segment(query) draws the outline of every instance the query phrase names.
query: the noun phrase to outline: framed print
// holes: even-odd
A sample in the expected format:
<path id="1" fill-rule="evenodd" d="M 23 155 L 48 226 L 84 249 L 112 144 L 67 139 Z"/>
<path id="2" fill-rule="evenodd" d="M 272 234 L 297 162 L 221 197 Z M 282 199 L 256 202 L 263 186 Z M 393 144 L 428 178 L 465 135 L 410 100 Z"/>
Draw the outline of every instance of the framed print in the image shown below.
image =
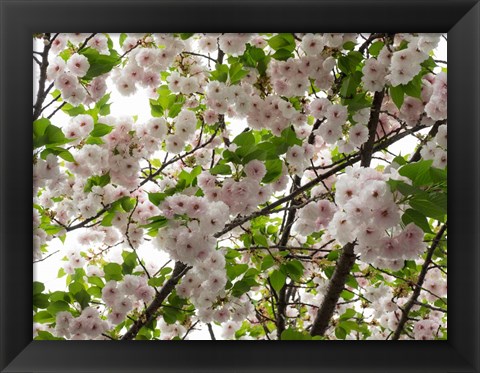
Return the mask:
<path id="1" fill-rule="evenodd" d="M 0 259 L 1 270 L 0 363 L 1 372 L 47 371 L 276 372 L 383 371 L 479 372 L 479 175 L 480 5 L 475 1 L 231 1 L 1 1 L 1 192 Z M 447 173 L 447 100 L 450 119 L 450 164 Z M 33 109 L 31 102 L 33 63 Z"/>

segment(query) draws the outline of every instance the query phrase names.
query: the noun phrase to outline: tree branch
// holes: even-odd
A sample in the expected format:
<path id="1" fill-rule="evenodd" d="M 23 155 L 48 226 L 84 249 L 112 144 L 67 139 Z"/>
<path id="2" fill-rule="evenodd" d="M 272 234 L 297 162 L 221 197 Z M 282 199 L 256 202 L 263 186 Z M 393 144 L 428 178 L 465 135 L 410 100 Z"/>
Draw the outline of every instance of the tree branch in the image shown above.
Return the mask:
<path id="1" fill-rule="evenodd" d="M 363 146 L 360 154 L 361 162 L 361 167 L 369 167 L 371 160 L 375 138 L 377 128 L 379 119 L 381 105 L 385 94 L 385 88 L 381 91 L 375 93 L 370 114 L 370 118 L 368 124 L 369 136 L 367 142 Z"/>
<path id="2" fill-rule="evenodd" d="M 215 337 L 211 323 L 207 323 L 207 327 L 211 338 L 211 340 L 216 340 L 216 337 Z"/>
<path id="3" fill-rule="evenodd" d="M 328 326 L 341 292 L 344 288 L 347 277 L 351 270 L 355 261 L 354 247 L 356 243 L 348 243 L 342 248 L 342 253 L 337 263 L 335 270 L 329 283 L 327 289 L 324 299 L 319 309 L 311 329 L 310 334 L 313 336 L 318 335 L 323 336 Z"/>
<path id="4" fill-rule="evenodd" d="M 405 325 L 408 320 L 409 313 L 416 302 L 420 294 L 428 269 L 428 267 L 431 263 L 433 254 L 441 239 L 447 228 L 447 221 L 441 228 L 436 235 L 428 251 L 423 265 L 417 281 L 415 285 L 415 288 L 410 298 L 407 302 L 403 308 L 401 308 L 402 314 L 396 329 L 392 337 L 392 340 L 398 340 L 403 330 Z"/>
<path id="5" fill-rule="evenodd" d="M 345 286 L 348 275 L 351 271 L 355 262 L 355 257 L 354 250 L 355 242 L 348 242 L 343 248 L 337 263 L 335 270 L 329 283 L 321 306 L 312 325 L 310 333 L 312 336 L 319 335 L 324 335 L 333 314 L 341 293 Z M 381 105 L 384 97 L 385 90 L 375 93 L 370 113 L 370 117 L 368 125 L 369 132 L 369 136 L 360 153 L 361 167 L 369 167 L 374 149 L 374 143 L 380 112 Z"/>
<path id="6" fill-rule="evenodd" d="M 172 275 L 169 280 L 165 283 L 161 290 L 159 291 L 150 305 L 138 318 L 131 327 L 125 334 L 121 339 L 124 340 L 131 340 L 135 338 L 141 328 L 145 325 L 149 323 L 154 319 L 156 312 L 161 306 L 163 302 L 171 292 L 174 288 L 182 276 L 191 268 L 184 264 L 180 262 L 176 262 L 173 270 Z"/>
<path id="7" fill-rule="evenodd" d="M 437 134 L 439 126 L 444 123 L 442 122 L 444 121 L 437 121 L 432 127 L 428 134 L 416 150 L 414 154 L 410 157 L 409 163 L 416 162 L 420 160 L 421 156 L 421 150 L 428 140 L 428 139 L 433 137 Z"/>
<path id="8" fill-rule="evenodd" d="M 41 54 L 41 58 L 42 58 L 40 66 L 39 84 L 38 86 L 37 97 L 35 105 L 34 104 L 33 121 L 38 119 L 40 115 L 43 103 L 48 93 L 45 89 L 45 83 L 47 78 L 48 58 L 48 54 L 51 48 L 51 44 L 58 34 L 57 34 L 45 45 L 42 53 Z"/>

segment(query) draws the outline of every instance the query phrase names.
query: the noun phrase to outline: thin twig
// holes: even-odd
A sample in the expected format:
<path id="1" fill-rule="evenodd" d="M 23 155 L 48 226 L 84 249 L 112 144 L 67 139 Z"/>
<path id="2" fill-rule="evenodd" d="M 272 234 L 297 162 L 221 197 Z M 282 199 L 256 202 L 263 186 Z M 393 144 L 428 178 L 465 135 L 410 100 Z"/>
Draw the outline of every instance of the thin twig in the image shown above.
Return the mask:
<path id="1" fill-rule="evenodd" d="M 58 250 L 54 252 L 53 252 L 47 256 L 41 259 L 34 261 L 33 260 L 33 264 L 44 261 L 45 260 L 57 253 L 60 251 Z"/>
<path id="2" fill-rule="evenodd" d="M 211 340 L 216 340 L 216 337 L 215 337 L 211 323 L 207 323 L 207 327 L 211 338 Z"/>

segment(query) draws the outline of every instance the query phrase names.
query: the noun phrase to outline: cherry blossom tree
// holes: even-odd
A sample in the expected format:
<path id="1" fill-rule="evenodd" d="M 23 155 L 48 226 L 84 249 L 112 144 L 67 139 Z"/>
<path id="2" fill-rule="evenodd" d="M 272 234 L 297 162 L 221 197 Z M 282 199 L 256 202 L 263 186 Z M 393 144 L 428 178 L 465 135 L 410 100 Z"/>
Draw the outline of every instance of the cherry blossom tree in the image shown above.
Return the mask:
<path id="1" fill-rule="evenodd" d="M 447 62 L 437 59 L 436 53 L 442 34 L 304 34 L 300 33 L 232 34 L 117 34 L 47 33 L 34 35 L 34 64 L 37 87 L 33 109 L 33 263 L 56 260 L 61 287 L 46 286 L 38 277 L 33 285 L 33 326 L 35 339 L 183 340 L 192 338 L 285 340 L 382 339 L 447 339 Z M 128 116 L 111 113 L 113 95 L 129 96 Z M 135 99 L 143 96 L 150 109 L 147 120 L 139 119 Z"/>

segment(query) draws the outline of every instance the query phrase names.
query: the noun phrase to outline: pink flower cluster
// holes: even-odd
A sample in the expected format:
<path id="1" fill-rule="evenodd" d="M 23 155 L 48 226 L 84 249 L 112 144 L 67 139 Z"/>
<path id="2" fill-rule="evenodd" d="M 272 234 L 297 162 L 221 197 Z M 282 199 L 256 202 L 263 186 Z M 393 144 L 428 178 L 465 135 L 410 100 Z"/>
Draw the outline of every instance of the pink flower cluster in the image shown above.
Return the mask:
<path id="1" fill-rule="evenodd" d="M 421 151 L 421 155 L 423 159 L 428 160 L 433 160 L 432 166 L 434 167 L 444 169 L 447 165 L 447 124 L 439 126 L 437 134 L 422 147 Z"/>
<path id="2" fill-rule="evenodd" d="M 425 43 L 427 36 L 424 36 L 422 41 L 420 37 L 405 34 L 400 41 L 407 40 L 408 44 L 407 48 L 398 50 L 393 53 L 389 70 L 389 73 L 386 78 L 392 86 L 397 86 L 401 84 L 407 84 L 420 72 L 421 68 L 420 64 L 429 57 L 427 50 L 429 45 L 434 45 L 429 43 Z M 437 35 L 431 37 L 432 43 L 438 43 L 441 36 Z M 419 43 L 424 47 L 419 48 Z"/>
<path id="3" fill-rule="evenodd" d="M 328 227 L 329 232 L 342 244 L 356 241 L 357 245 L 355 249 L 362 261 L 373 264 L 379 267 L 396 268 L 400 269 L 403 265 L 403 259 L 414 259 L 426 249 L 423 240 L 423 231 L 411 222 L 404 230 L 399 230 L 400 216 L 400 210 L 386 181 L 390 177 L 370 168 L 356 168 L 348 167 L 345 174 L 339 177 L 336 183 L 335 201 L 339 208 L 333 217 Z"/>
<path id="4" fill-rule="evenodd" d="M 64 337 L 73 340 L 96 339 L 102 339 L 101 334 L 108 330 L 109 326 L 108 322 L 102 319 L 98 311 L 91 307 L 86 307 L 78 317 L 73 317 L 71 313 L 67 311 L 62 311 L 56 314 L 56 319 L 55 334 L 60 337 Z"/>
<path id="5" fill-rule="evenodd" d="M 123 321 L 128 313 L 135 308 L 143 305 L 143 302 L 149 304 L 152 300 L 155 293 L 153 288 L 147 284 L 146 278 L 133 275 L 125 275 L 122 281 L 118 282 L 114 280 L 108 281 L 102 289 L 102 298 L 106 304 L 111 310 L 108 316 L 108 320 L 115 325 Z"/>

